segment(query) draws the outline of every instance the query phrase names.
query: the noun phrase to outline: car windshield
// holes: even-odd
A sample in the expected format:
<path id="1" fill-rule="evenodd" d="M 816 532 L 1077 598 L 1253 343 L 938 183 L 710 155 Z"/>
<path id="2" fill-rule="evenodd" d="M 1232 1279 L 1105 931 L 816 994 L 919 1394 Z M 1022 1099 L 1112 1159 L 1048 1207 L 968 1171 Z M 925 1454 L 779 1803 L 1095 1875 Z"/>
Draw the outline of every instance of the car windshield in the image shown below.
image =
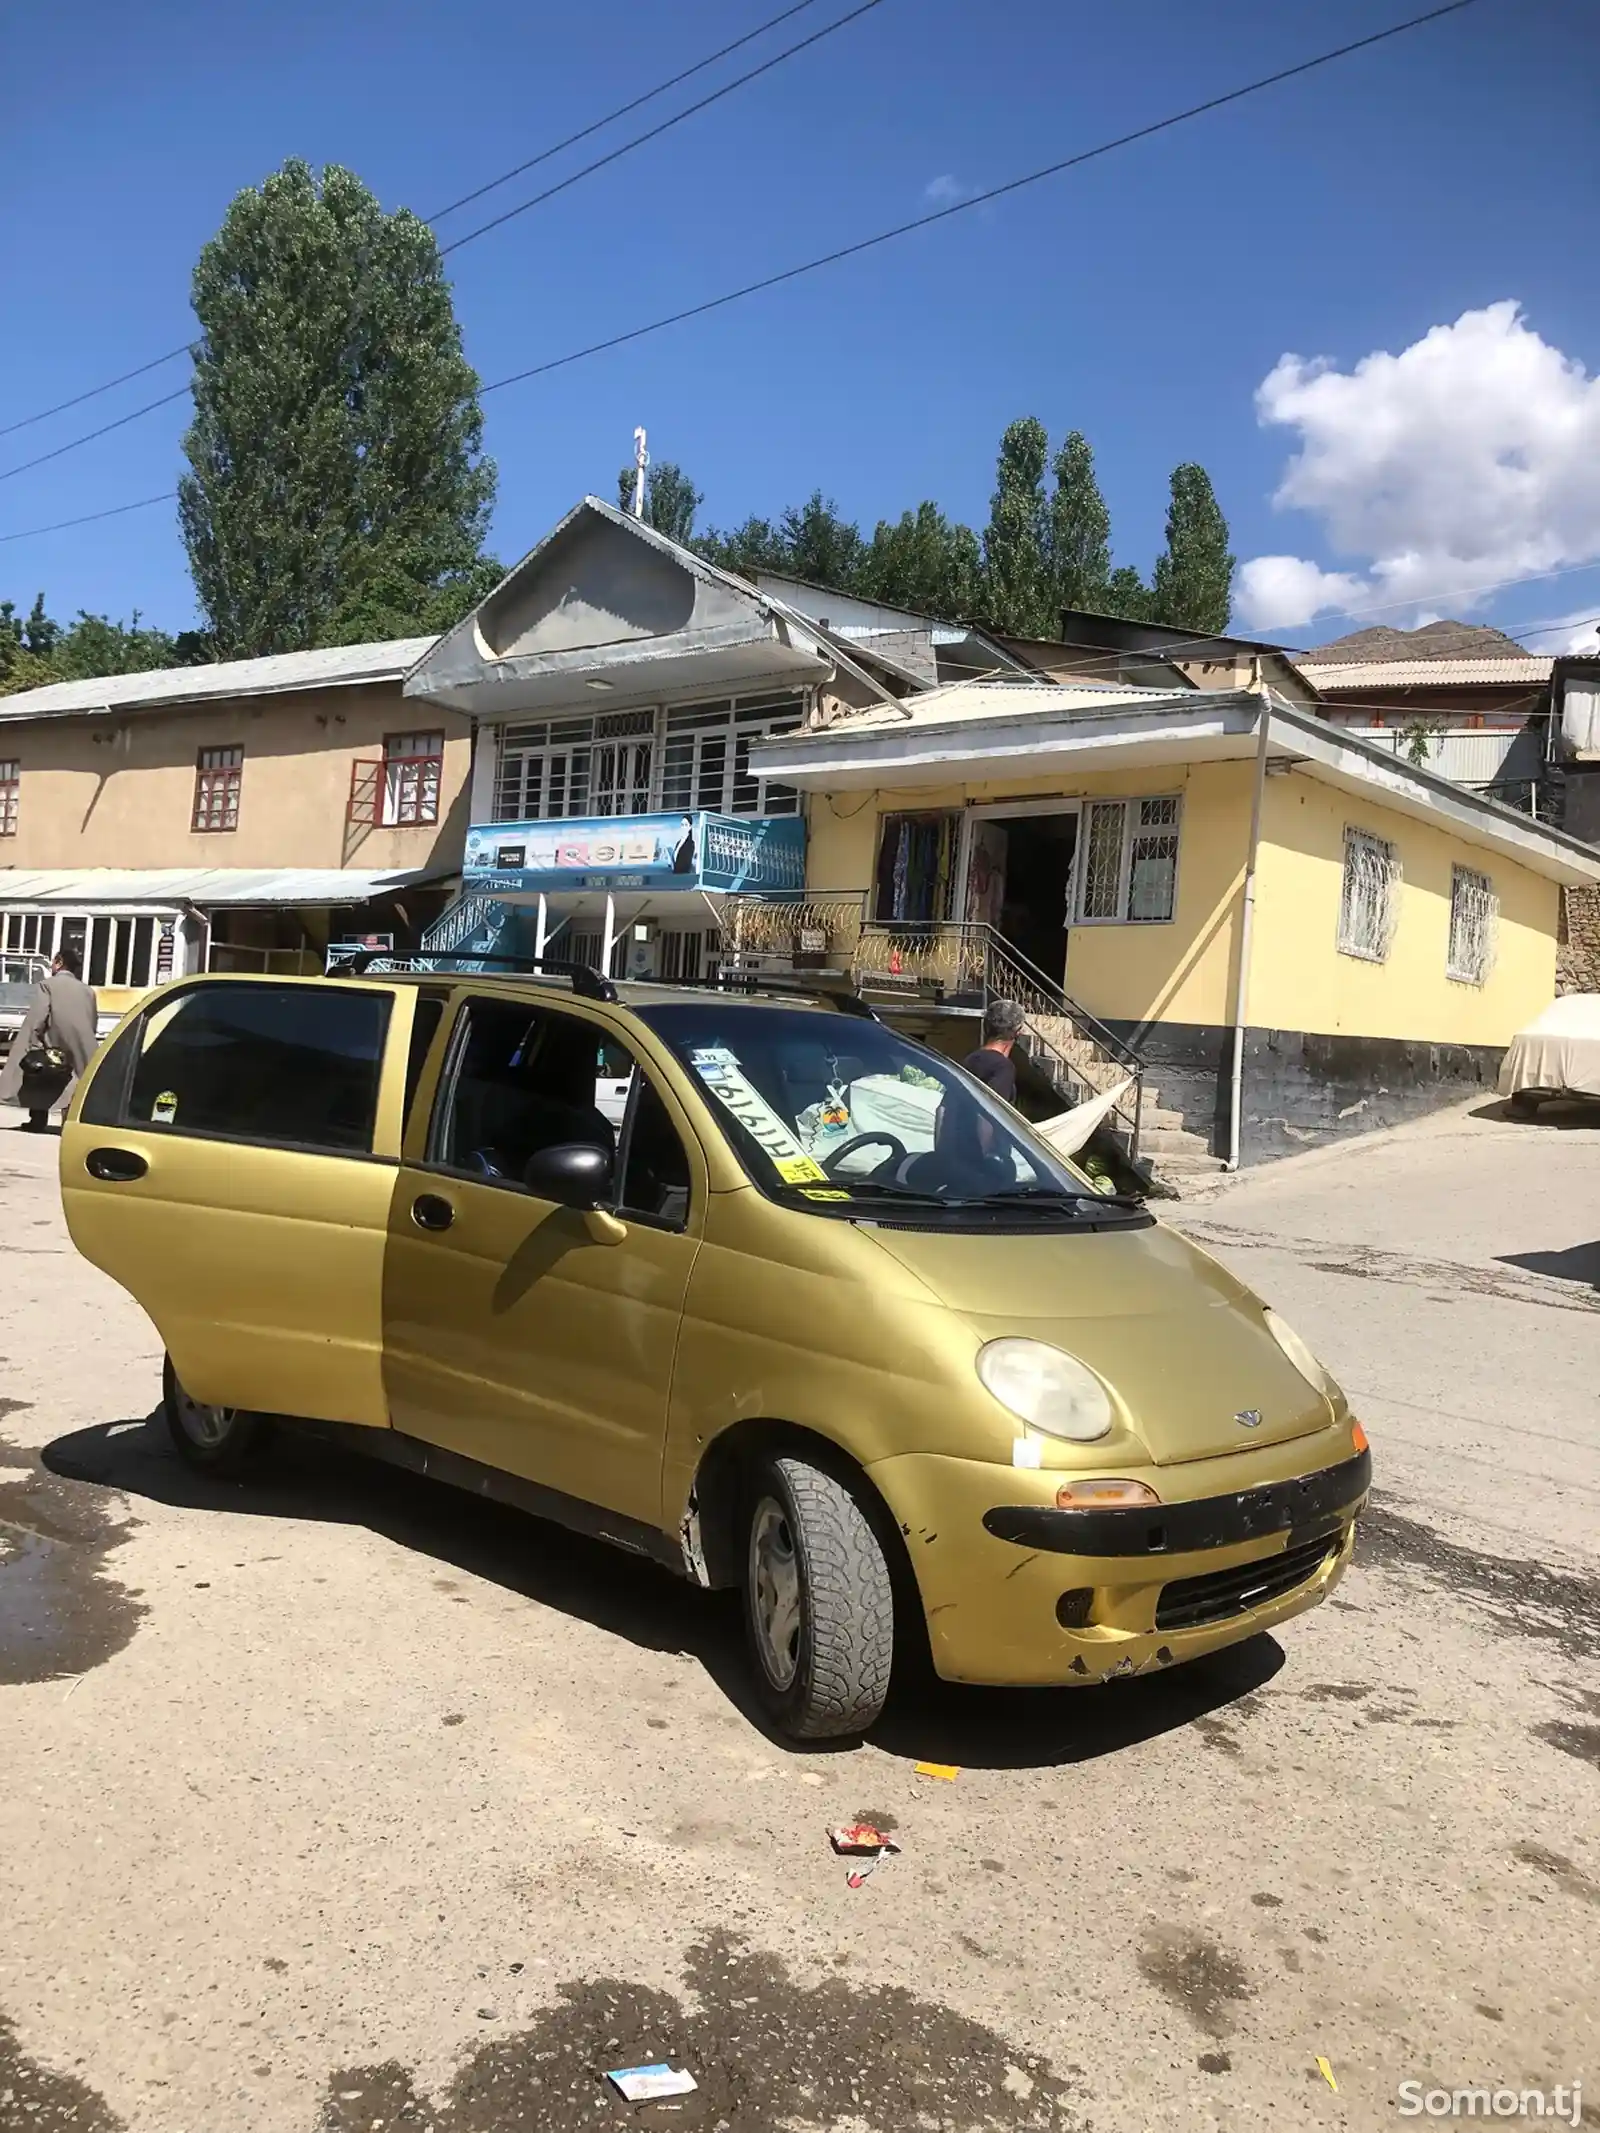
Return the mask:
<path id="1" fill-rule="evenodd" d="M 701 1000 L 648 1007 L 640 1015 L 670 1046 L 697 1081 L 752 1178 L 768 1194 L 820 1212 L 869 1211 L 875 1220 L 959 1210 L 1018 1218 L 1057 1214 L 1125 1221 L 1131 1218 L 1127 1202 L 1108 1202 L 1074 1169 L 1030 1134 L 1019 1116 L 950 1060 L 867 1018 L 820 1011 Z"/>

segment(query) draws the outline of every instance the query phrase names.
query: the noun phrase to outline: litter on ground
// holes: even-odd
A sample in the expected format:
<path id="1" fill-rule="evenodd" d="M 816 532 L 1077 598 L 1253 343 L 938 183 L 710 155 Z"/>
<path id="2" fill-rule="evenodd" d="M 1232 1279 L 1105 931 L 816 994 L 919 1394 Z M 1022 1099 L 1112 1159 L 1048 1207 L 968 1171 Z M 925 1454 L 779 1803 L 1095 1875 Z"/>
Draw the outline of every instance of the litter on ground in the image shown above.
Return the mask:
<path id="1" fill-rule="evenodd" d="M 643 2102 L 694 2092 L 698 2086 L 695 2077 L 687 2071 L 674 2069 L 666 2062 L 656 2062 L 630 2068 L 608 2071 L 605 2077 L 628 2102 Z"/>

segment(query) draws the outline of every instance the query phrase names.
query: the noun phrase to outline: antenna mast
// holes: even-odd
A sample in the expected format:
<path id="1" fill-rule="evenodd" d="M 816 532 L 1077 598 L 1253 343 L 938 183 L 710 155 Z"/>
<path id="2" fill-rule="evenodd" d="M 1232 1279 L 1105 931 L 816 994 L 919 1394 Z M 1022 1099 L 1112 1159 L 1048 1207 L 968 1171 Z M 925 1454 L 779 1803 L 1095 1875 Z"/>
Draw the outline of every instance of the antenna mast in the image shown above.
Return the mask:
<path id="1" fill-rule="evenodd" d="M 641 426 L 634 430 L 635 460 L 635 479 L 633 503 L 633 515 L 642 521 L 645 505 L 645 475 L 648 459 L 646 430 Z"/>

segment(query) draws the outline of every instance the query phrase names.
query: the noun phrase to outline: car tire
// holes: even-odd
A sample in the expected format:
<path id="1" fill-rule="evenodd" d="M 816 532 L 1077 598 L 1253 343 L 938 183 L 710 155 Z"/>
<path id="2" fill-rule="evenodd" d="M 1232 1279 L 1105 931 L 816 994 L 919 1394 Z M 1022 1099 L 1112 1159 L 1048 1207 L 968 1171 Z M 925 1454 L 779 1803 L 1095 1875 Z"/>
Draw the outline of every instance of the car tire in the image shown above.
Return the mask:
<path id="1" fill-rule="evenodd" d="M 856 1494 L 836 1476 L 794 1456 L 764 1459 L 752 1475 L 744 1503 L 744 1612 L 757 1693 L 773 1723 L 794 1738 L 812 1740 L 860 1734 L 878 1717 L 888 1692 L 894 1654 L 894 1601 L 889 1567 L 881 1544 Z"/>
<path id="2" fill-rule="evenodd" d="M 260 1455 L 272 1431 L 268 1418 L 252 1411 L 230 1408 L 206 1407 L 192 1400 L 182 1387 L 168 1355 L 163 1364 L 163 1410 L 173 1445 L 185 1462 L 198 1471 L 225 1478 L 237 1477 Z"/>

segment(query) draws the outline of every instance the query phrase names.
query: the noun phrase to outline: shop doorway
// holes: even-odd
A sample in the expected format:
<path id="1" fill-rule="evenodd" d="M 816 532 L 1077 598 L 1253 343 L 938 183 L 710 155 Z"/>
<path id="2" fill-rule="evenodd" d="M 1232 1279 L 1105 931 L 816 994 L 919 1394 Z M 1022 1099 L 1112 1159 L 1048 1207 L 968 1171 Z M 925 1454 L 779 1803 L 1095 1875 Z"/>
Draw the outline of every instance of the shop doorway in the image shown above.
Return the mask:
<path id="1" fill-rule="evenodd" d="M 1003 939 L 1057 985 L 1063 982 L 1080 816 L 1076 808 L 1054 812 L 1021 814 L 1000 819 L 974 819 L 970 851 L 968 915 L 971 920 L 993 924 Z"/>

